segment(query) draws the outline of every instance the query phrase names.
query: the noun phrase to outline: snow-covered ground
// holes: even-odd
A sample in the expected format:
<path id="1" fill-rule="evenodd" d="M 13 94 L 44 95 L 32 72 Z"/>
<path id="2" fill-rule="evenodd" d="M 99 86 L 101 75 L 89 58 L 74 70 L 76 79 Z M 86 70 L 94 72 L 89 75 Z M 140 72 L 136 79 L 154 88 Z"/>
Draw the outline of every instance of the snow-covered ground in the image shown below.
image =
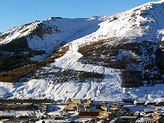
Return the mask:
<path id="1" fill-rule="evenodd" d="M 89 81 L 81 83 L 74 83 L 73 81 L 69 81 L 64 83 L 60 83 L 52 84 L 52 82 L 47 80 L 41 79 L 36 80 L 34 79 L 24 83 L 18 83 L 14 85 L 10 84 L 11 83 L 0 82 L 0 97 L 23 98 L 50 98 L 56 100 L 65 100 L 69 98 L 92 98 L 93 100 L 104 101 L 120 101 L 124 98 L 133 98 L 139 101 L 155 101 L 164 100 L 164 84 L 159 84 L 152 87 L 143 87 L 130 89 L 126 89 L 122 88 L 121 71 L 116 69 L 108 68 L 101 66 L 92 65 L 88 64 L 83 64 L 77 60 L 83 55 L 78 52 L 78 46 L 87 44 L 104 39 L 130 39 L 126 41 L 131 41 L 134 39 L 136 39 L 132 41 L 141 41 L 139 40 L 144 39 L 155 41 L 161 40 L 163 33 L 164 25 L 162 21 L 160 21 L 164 19 L 159 13 L 164 13 L 163 9 L 162 9 L 164 2 L 160 1 L 153 3 L 149 3 L 125 12 L 108 16 L 100 17 L 94 17 L 87 19 L 49 19 L 48 21 L 41 22 L 44 24 L 48 26 L 57 26 L 60 31 L 60 33 L 53 32 L 53 35 L 47 34 L 43 36 L 44 40 L 36 36 L 30 39 L 28 38 L 29 47 L 33 49 L 41 50 L 45 50 L 47 53 L 52 51 L 55 47 L 65 41 L 69 43 L 69 51 L 63 56 L 55 60 L 56 61 L 49 66 L 53 67 L 57 67 L 67 69 L 71 69 L 77 71 L 96 72 L 104 75 L 104 79 L 99 83 Z M 1 44 L 9 42 L 16 37 L 19 36 L 22 30 L 29 30 L 24 33 L 20 35 L 22 36 L 26 35 L 40 22 L 35 22 L 25 27 L 24 26 L 18 27 L 21 29 L 16 28 L 9 31 L 10 35 L 6 39 L 1 42 Z M 140 15 L 145 13 L 148 8 L 150 11 L 158 15 L 154 18 L 149 18 L 141 16 Z M 111 44 L 119 43 L 116 40 L 111 40 Z M 155 9 L 149 9 L 153 7 Z"/>
<path id="2" fill-rule="evenodd" d="M 56 100 L 65 100 L 69 98 L 81 98 L 83 99 L 88 98 L 92 98 L 93 100 L 102 101 L 121 101 L 123 97 L 124 98 L 133 98 L 140 102 L 145 101 L 157 102 L 164 101 L 164 85 L 162 84 L 158 84 L 152 87 L 142 87 L 138 88 L 128 89 L 125 92 L 125 89 L 121 88 L 121 83 L 117 80 L 118 78 L 111 77 L 109 78 L 105 78 L 102 83 L 90 82 L 79 83 L 69 82 L 57 84 L 50 84 L 50 82 L 43 80 L 32 80 L 28 82 L 24 83 L 17 83 L 16 85 L 12 85 L 7 83 L 0 84 L 1 90 L 1 96 L 2 98 L 4 94 L 11 96 L 13 98 L 50 98 Z"/>

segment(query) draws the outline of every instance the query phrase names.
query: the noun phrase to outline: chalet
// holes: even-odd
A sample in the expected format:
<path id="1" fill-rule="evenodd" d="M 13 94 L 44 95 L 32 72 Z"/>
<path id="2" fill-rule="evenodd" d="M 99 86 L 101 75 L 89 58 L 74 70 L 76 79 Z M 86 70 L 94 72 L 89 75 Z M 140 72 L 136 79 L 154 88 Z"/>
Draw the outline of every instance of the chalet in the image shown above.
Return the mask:
<path id="1" fill-rule="evenodd" d="M 156 120 L 149 117 L 142 117 L 138 118 L 135 122 L 136 123 L 163 123 L 164 120 Z"/>
<path id="2" fill-rule="evenodd" d="M 56 112 L 51 112 L 47 113 L 48 117 L 51 118 L 55 119 L 57 116 L 63 116 L 64 111 L 63 113 L 63 111 L 58 111 Z"/>
<path id="3" fill-rule="evenodd" d="M 64 109 L 64 111 L 68 111 L 66 112 L 71 111 L 76 111 L 78 109 L 76 107 L 70 106 L 66 106 Z"/>
<path id="4" fill-rule="evenodd" d="M 79 105 L 78 103 L 70 103 L 69 106 L 76 107 L 80 106 Z"/>
<path id="5" fill-rule="evenodd" d="M 163 110 L 159 108 L 155 108 L 154 111 L 152 118 L 160 122 L 163 121 L 164 121 L 164 118 L 162 114 L 164 111 Z"/>
<path id="6" fill-rule="evenodd" d="M 152 120 L 153 119 L 159 122 L 159 123 L 163 123 L 164 121 L 164 117 L 162 116 L 160 115 L 162 114 L 153 114 Z"/>
<path id="7" fill-rule="evenodd" d="M 151 116 L 154 112 L 154 110 L 152 109 L 145 109 L 141 111 L 141 114 L 145 116 Z"/>
<path id="8" fill-rule="evenodd" d="M 66 103 L 68 106 L 71 102 L 72 104 L 72 101 L 70 97 L 66 102 Z"/>
<path id="9" fill-rule="evenodd" d="M 38 110 L 42 112 L 47 112 L 47 108 L 48 110 L 47 105 L 38 105 L 37 107 L 37 111 Z"/>
<path id="10" fill-rule="evenodd" d="M 76 117 L 85 118 L 97 118 L 99 116 L 99 112 L 97 111 L 89 111 L 87 112 L 80 112 L 78 116 Z"/>
<path id="11" fill-rule="evenodd" d="M 99 102 L 98 104 L 102 106 L 107 106 L 107 103 L 105 102 Z"/>
<path id="12" fill-rule="evenodd" d="M 96 109 L 103 111 L 108 111 L 107 103 L 105 102 L 100 102 L 96 105 Z"/>
<path id="13" fill-rule="evenodd" d="M 106 106 L 101 106 L 102 111 L 108 111 L 110 109 Z"/>
<path id="14" fill-rule="evenodd" d="M 101 105 L 97 104 L 99 105 L 96 105 L 96 109 L 101 110 Z"/>
<path id="15" fill-rule="evenodd" d="M 157 123 L 157 120 L 150 118 L 144 118 L 143 123 Z"/>
<path id="16" fill-rule="evenodd" d="M 108 107 L 106 106 L 102 106 L 98 104 L 97 106 L 96 104 L 96 109 L 100 110 L 101 111 L 108 111 Z"/>
<path id="17" fill-rule="evenodd" d="M 73 103 L 82 104 L 82 99 L 73 99 L 72 101 Z"/>
<path id="18" fill-rule="evenodd" d="M 84 103 L 83 106 L 85 110 L 85 111 L 90 109 L 92 106 L 90 103 Z"/>
<path id="19" fill-rule="evenodd" d="M 70 113 L 66 112 L 62 115 L 65 117 L 70 117 L 72 115 Z"/>
<path id="20" fill-rule="evenodd" d="M 93 104 L 92 103 L 94 102 L 90 99 L 85 99 L 85 103 Z"/>
<path id="21" fill-rule="evenodd" d="M 121 122 L 119 123 L 123 122 L 126 123 L 124 122 L 129 123 L 133 123 L 137 120 L 138 116 L 121 116 L 117 122 Z"/>
<path id="22" fill-rule="evenodd" d="M 82 106 L 77 103 L 71 103 L 63 109 L 65 110 L 63 111 L 77 111 L 77 112 L 81 111 Z"/>
<path id="23" fill-rule="evenodd" d="M 77 117 L 73 119 L 72 123 L 96 123 L 97 121 L 97 119 L 87 118 L 77 118 Z"/>
<path id="24" fill-rule="evenodd" d="M 87 112 L 80 112 L 78 116 L 76 117 L 85 118 L 102 118 L 100 117 L 112 118 L 113 117 L 111 113 L 106 112 L 94 111 L 87 111 L 89 112 L 85 111 Z"/>
<path id="25" fill-rule="evenodd" d="M 110 121 L 105 117 L 100 118 L 96 119 L 98 120 L 98 122 L 102 123 L 106 123 Z"/>
<path id="26" fill-rule="evenodd" d="M 164 112 L 161 108 L 155 108 L 154 110 L 154 114 L 160 114 Z"/>
<path id="27" fill-rule="evenodd" d="M 99 112 L 99 118 L 104 117 L 111 118 L 112 117 L 111 113 L 107 112 L 101 112 L 103 111 Z"/>
<path id="28" fill-rule="evenodd" d="M 68 105 L 71 103 L 82 104 L 82 99 L 73 99 L 69 98 L 66 102 L 67 106 Z"/>
<path id="29" fill-rule="evenodd" d="M 120 116 L 124 114 L 124 113 L 123 109 L 117 108 L 113 108 L 112 110 L 112 114 L 114 114 L 116 116 Z"/>
<path id="30" fill-rule="evenodd" d="M 160 114 L 153 114 L 152 119 L 159 120 L 161 118 Z"/>
<path id="31" fill-rule="evenodd" d="M 116 109 L 121 108 L 119 109 L 123 108 L 123 104 L 121 103 L 113 103 L 112 106 L 112 108 Z"/>

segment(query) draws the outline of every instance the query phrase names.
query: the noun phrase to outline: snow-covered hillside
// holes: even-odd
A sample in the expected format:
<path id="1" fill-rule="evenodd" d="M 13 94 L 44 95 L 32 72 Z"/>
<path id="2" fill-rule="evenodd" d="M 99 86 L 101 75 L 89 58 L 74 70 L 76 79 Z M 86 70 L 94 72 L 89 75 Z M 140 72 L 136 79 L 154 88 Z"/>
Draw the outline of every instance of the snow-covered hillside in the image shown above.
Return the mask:
<path id="1" fill-rule="evenodd" d="M 156 84 L 164 81 L 162 60 L 164 35 L 164 1 L 160 1 L 156 2 L 152 2 L 121 13 L 105 16 L 99 16 L 86 19 L 69 19 L 57 17 L 55 18 L 50 18 L 45 21 L 38 21 L 18 27 L 16 27 L 0 35 L 0 52 L 2 55 L 12 55 L 16 53 L 22 54 L 30 54 L 31 50 L 38 51 L 44 51 L 44 53 L 30 56 L 28 60 L 40 62 L 45 60 L 53 51 L 61 46 L 64 42 L 68 48 L 67 52 L 57 58 L 50 64 L 42 66 L 42 68 L 36 71 L 33 75 L 24 77 L 20 81 L 26 78 L 26 82 L 18 82 L 14 85 L 9 83 L 3 82 L 0 83 L 0 91 L 1 97 L 22 98 L 52 98 L 56 100 L 65 100 L 69 98 L 90 98 L 97 100 L 119 101 L 123 98 L 133 98 L 139 101 L 154 100 L 161 100 L 164 92 L 163 88 L 164 84 Z M 127 71 L 141 71 L 142 74 L 141 83 L 146 86 L 137 88 L 128 88 L 126 89 L 122 87 L 122 71 Z M 19 51 L 10 48 L 16 45 Z M 27 45 L 22 50 L 23 43 Z M 155 86 L 149 86 L 155 84 Z"/>
<path id="2" fill-rule="evenodd" d="M 25 37 L 27 39 L 29 48 L 33 50 L 41 50 L 46 51 L 46 53 L 50 54 L 55 48 L 59 47 L 61 43 L 70 41 L 71 40 L 82 37 L 91 33 L 97 30 L 98 28 L 98 24 L 104 20 L 99 17 L 95 17 L 87 19 L 69 19 L 57 17 L 52 17 L 45 21 L 38 21 L 28 24 L 18 27 L 16 27 L 6 32 L 1 35 L 0 44 L 3 45 L 11 42 L 15 39 L 17 39 L 21 37 Z M 88 31 L 83 31 L 86 30 Z"/>

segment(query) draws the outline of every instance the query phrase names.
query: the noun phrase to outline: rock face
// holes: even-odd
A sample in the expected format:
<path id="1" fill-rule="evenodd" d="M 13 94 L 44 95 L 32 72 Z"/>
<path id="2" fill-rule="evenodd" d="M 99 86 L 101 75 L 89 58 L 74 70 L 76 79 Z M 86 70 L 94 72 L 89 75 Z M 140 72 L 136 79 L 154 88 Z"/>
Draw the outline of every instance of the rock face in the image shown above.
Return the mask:
<path id="1" fill-rule="evenodd" d="M 62 77 L 68 70 L 68 74 L 64 81 L 75 80 L 70 77 L 77 77 L 84 73 L 92 80 L 97 77 L 91 77 L 95 75 L 102 79 L 104 77 L 103 73 L 95 74 L 94 71 L 89 71 L 89 67 L 85 72 L 79 70 L 78 66 L 70 68 L 75 64 L 90 65 L 112 69 L 123 71 L 122 76 L 123 87 L 137 87 L 145 85 L 143 84 L 151 85 L 156 83 L 160 83 L 163 81 L 164 67 L 164 45 L 163 41 L 164 29 L 163 17 L 164 13 L 164 2 L 160 1 L 158 2 L 154 2 L 143 5 L 122 13 L 100 17 L 94 17 L 86 19 L 68 19 L 57 17 L 52 17 L 45 21 L 37 21 L 18 27 L 13 28 L 7 32 L 0 34 L 0 61 L 1 67 L 0 80 L 3 81 L 4 76 L 8 76 L 9 71 L 11 76 L 12 71 L 22 69 L 25 67 L 27 71 L 27 66 L 37 66 L 37 69 L 42 76 L 41 78 L 44 79 L 44 74 L 51 74 L 44 72 L 44 67 L 52 63 L 57 64 L 57 65 L 62 63 L 58 63 L 54 60 L 61 57 L 68 63 L 67 69 L 57 66 L 65 72 L 60 71 Z M 33 69 L 26 73 L 34 72 L 33 78 L 39 78 L 34 69 Z M 69 71 L 73 71 L 77 75 L 70 75 Z M 20 78 L 26 76 L 21 74 Z M 14 63 L 10 61 L 16 59 Z M 3 75 L 5 71 L 7 75 Z M 74 56 L 78 56 L 75 59 Z M 5 62 L 9 61 L 8 64 Z"/>

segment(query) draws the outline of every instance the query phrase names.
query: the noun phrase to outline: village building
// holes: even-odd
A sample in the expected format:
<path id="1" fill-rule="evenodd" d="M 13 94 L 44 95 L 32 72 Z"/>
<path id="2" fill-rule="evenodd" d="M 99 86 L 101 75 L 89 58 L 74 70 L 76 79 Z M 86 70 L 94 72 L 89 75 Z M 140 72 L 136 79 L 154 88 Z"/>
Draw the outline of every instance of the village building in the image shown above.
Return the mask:
<path id="1" fill-rule="evenodd" d="M 114 109 L 119 109 L 123 108 L 124 105 L 121 103 L 114 103 L 110 106 Z"/>
<path id="2" fill-rule="evenodd" d="M 66 103 L 68 106 L 71 102 L 72 104 L 72 99 L 70 97 L 66 102 Z"/>
<path id="3" fill-rule="evenodd" d="M 83 112 L 80 112 L 78 116 L 76 117 L 85 118 L 99 118 L 100 119 L 105 118 L 112 119 L 113 117 L 113 115 L 112 114 L 108 112 L 94 111 L 87 111 Z"/>
<path id="4" fill-rule="evenodd" d="M 77 109 L 77 107 L 71 106 L 66 106 L 64 109 L 64 111 L 68 112 L 71 111 L 76 111 Z"/>
<path id="5" fill-rule="evenodd" d="M 145 109 L 141 111 L 141 115 L 147 116 L 151 116 L 154 112 L 154 109 Z"/>
<path id="6" fill-rule="evenodd" d="M 63 111 L 68 111 L 66 112 L 71 111 L 75 111 L 80 112 L 82 109 L 82 105 L 81 105 L 78 103 L 72 103 L 74 102 L 71 103 L 63 109 L 65 110 Z"/>
<path id="7" fill-rule="evenodd" d="M 99 118 L 103 117 L 112 118 L 113 117 L 111 113 L 109 112 L 104 112 L 100 111 L 99 114 Z"/>
<path id="8" fill-rule="evenodd" d="M 138 118 L 135 122 L 136 123 L 156 123 L 156 121 L 150 118 L 146 117 L 142 117 Z"/>
<path id="9" fill-rule="evenodd" d="M 129 98 L 125 99 L 122 99 L 122 103 L 114 103 L 110 105 L 109 106 L 107 102 L 95 102 L 95 103 L 90 99 L 80 100 L 82 99 L 73 99 L 69 98 L 66 102 L 53 104 L 51 104 L 50 108 L 55 107 L 55 109 L 51 110 L 53 109 L 48 108 L 49 104 L 42 103 L 43 100 L 36 100 L 41 103 L 37 104 L 32 104 L 34 105 L 28 104 L 29 105 L 22 103 L 24 104 L 1 104 L 0 107 L 2 113 L 3 111 L 3 107 L 5 111 L 11 110 L 20 111 L 24 110 L 26 111 L 30 110 L 31 111 L 41 111 L 40 113 L 46 114 L 46 118 L 40 116 L 36 118 L 40 119 L 42 118 L 46 120 L 47 117 L 48 118 L 53 120 L 51 121 L 60 122 L 66 122 L 64 121 L 71 122 L 78 122 L 82 121 L 91 122 L 101 122 L 103 123 L 113 121 L 111 122 L 120 123 L 162 123 L 164 120 L 164 112 L 161 106 L 158 106 L 154 105 L 154 102 L 141 102 L 133 101 L 135 100 Z M 23 115 L 25 116 L 21 116 L 17 117 L 17 120 L 21 119 L 19 120 L 27 121 L 30 119 L 35 119 L 29 115 Z M 130 110 L 132 107 L 140 109 L 144 109 L 143 110 L 133 111 Z M 15 118 L 15 116 L 13 117 L 4 116 L 0 116 L 0 119 L 7 118 Z M 163 102 L 159 102 L 158 105 L 163 105 Z M 136 106 L 142 106 L 140 107 L 134 107 Z"/>
<path id="10" fill-rule="evenodd" d="M 73 99 L 72 101 L 73 103 L 82 104 L 82 99 Z"/>
<path id="11" fill-rule="evenodd" d="M 154 111 L 152 118 L 160 122 L 163 121 L 164 121 L 163 111 L 164 112 L 161 108 L 155 108 Z"/>
<path id="12" fill-rule="evenodd" d="M 37 110 L 41 111 L 42 112 L 47 112 L 48 108 L 47 109 L 47 105 L 37 105 Z"/>
<path id="13" fill-rule="evenodd" d="M 119 123 L 123 123 L 121 122 L 126 123 L 124 122 L 129 123 L 133 123 L 137 120 L 138 116 L 122 116 L 116 121 Z"/>
<path id="14" fill-rule="evenodd" d="M 112 114 L 114 114 L 116 116 L 120 116 L 124 113 L 123 108 L 123 104 L 121 103 L 113 103 L 111 106 Z"/>
<path id="15" fill-rule="evenodd" d="M 67 106 L 68 105 L 72 103 L 75 103 L 81 105 L 82 103 L 82 99 L 73 99 L 69 98 L 66 102 Z"/>
<path id="16" fill-rule="evenodd" d="M 85 103 L 93 104 L 92 103 L 94 102 L 90 99 L 85 99 Z"/>
<path id="17" fill-rule="evenodd" d="M 159 114 L 153 114 L 152 117 L 152 119 L 159 120 L 161 117 L 161 115 Z"/>
<path id="18" fill-rule="evenodd" d="M 109 107 L 105 106 L 101 106 L 101 110 L 104 111 L 108 111 L 109 109 Z"/>
<path id="19" fill-rule="evenodd" d="M 78 117 L 74 118 L 72 122 L 77 123 L 96 123 L 97 121 L 97 119 L 87 118 L 76 118 Z"/>
<path id="20" fill-rule="evenodd" d="M 96 109 L 100 110 L 101 111 L 108 111 L 109 107 L 108 107 L 106 102 L 100 102 L 96 105 Z"/>
<path id="21" fill-rule="evenodd" d="M 76 107 L 80 106 L 79 105 L 78 103 L 70 103 L 69 106 Z"/>
<path id="22" fill-rule="evenodd" d="M 157 106 L 154 110 L 154 114 L 160 114 L 164 112 L 164 110 L 160 109 L 162 108 L 157 108 Z"/>
<path id="23" fill-rule="evenodd" d="M 49 118 L 55 119 L 57 117 L 61 117 L 65 114 L 64 113 L 63 111 L 55 111 L 51 112 L 48 112 L 47 114 Z"/>
<path id="24" fill-rule="evenodd" d="M 116 116 L 120 116 L 125 114 L 124 113 L 123 109 L 112 109 L 112 114 Z"/>
<path id="25" fill-rule="evenodd" d="M 99 102 L 98 104 L 102 106 L 107 106 L 108 103 L 106 102 Z"/>
<path id="26" fill-rule="evenodd" d="M 85 111 L 89 111 L 92 106 L 91 103 L 84 103 L 83 106 Z"/>
<path id="27" fill-rule="evenodd" d="M 157 120 L 150 118 L 144 118 L 143 123 L 157 123 Z"/>
<path id="28" fill-rule="evenodd" d="M 80 112 L 78 116 L 76 117 L 85 118 L 97 118 L 99 115 L 99 111 L 87 111 L 89 112 L 85 111 L 87 112 Z"/>

